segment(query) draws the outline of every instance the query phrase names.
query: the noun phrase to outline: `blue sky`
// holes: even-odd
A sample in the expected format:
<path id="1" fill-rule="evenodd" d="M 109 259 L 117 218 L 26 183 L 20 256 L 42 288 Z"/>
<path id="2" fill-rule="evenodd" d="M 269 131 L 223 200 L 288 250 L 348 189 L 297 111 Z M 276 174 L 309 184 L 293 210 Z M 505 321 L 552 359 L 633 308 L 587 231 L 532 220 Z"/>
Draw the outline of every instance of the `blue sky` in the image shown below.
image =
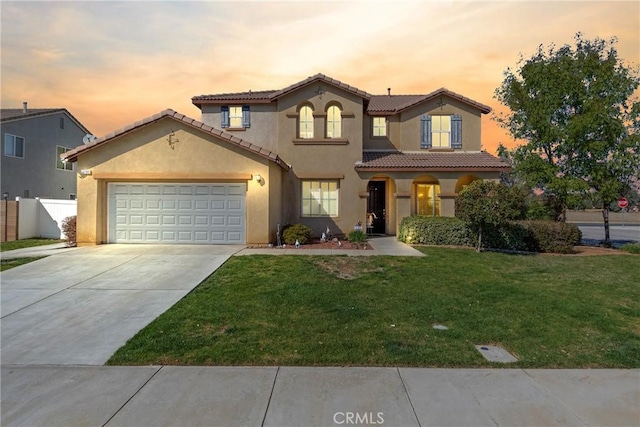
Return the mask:
<path id="1" fill-rule="evenodd" d="M 237 1 L 171 2 L 144 1 L 130 2 L 55 2 L 1 1 L 1 99 L 3 108 L 19 108 L 25 100 L 32 108 L 65 107 L 96 135 L 102 135 L 168 107 L 198 119 L 199 111 L 189 100 L 198 94 L 281 88 L 320 72 L 374 94 L 383 94 L 389 86 L 393 93 L 428 93 L 442 86 L 500 110 L 500 106 L 493 98 L 493 92 L 500 83 L 504 69 L 516 66 L 520 53 L 528 57 L 541 45 L 572 43 L 575 32 L 580 31 L 588 38 L 617 36 L 619 55 L 629 63 L 640 64 L 640 3 L 636 1 L 552 1 L 427 1 L 249 2 Z M 509 144 L 508 137 L 487 116 L 483 122 L 483 145 L 492 152 L 499 141 Z"/>

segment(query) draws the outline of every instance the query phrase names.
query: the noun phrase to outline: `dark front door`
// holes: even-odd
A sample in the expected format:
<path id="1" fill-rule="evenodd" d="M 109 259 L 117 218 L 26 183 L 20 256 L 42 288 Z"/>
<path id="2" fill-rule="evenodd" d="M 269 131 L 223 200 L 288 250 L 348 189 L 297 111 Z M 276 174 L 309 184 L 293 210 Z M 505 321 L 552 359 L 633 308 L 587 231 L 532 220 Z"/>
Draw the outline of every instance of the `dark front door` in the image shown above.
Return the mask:
<path id="1" fill-rule="evenodd" d="M 386 232 L 385 227 L 386 207 L 385 209 L 386 197 L 385 191 L 386 189 L 386 181 L 369 181 L 368 191 L 369 193 L 367 210 L 368 226 L 368 231 L 377 234 L 383 234 Z M 370 219 L 372 219 L 371 224 L 369 224 Z"/>

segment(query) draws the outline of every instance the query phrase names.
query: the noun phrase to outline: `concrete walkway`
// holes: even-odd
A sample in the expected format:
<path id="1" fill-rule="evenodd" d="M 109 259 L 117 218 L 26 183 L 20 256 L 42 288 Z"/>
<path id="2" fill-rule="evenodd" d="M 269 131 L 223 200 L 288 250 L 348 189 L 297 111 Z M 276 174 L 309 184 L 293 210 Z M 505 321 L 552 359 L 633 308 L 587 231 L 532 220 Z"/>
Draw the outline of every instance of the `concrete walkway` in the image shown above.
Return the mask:
<path id="1" fill-rule="evenodd" d="M 35 257 L 56 255 L 79 249 L 75 247 L 67 247 L 65 243 L 54 243 L 56 244 L 45 245 L 0 252 L 0 259 L 11 259 L 29 257 Z"/>
<path id="2" fill-rule="evenodd" d="M 347 250 L 336 247 L 335 249 L 297 249 L 288 245 L 285 249 L 279 248 L 247 248 L 235 254 L 236 256 L 257 255 L 335 255 L 358 256 L 374 256 L 378 255 L 397 256 L 425 256 L 423 253 L 397 240 L 396 236 L 386 236 L 384 237 L 377 237 L 369 238 L 368 243 L 373 249 L 365 250 L 357 250 L 351 249 Z"/>
<path id="3" fill-rule="evenodd" d="M 640 423 L 640 370 L 565 370 L 475 369 L 249 367 L 116 367 L 2 366 L 2 425 L 55 426 L 156 426 L 160 425 L 201 426 L 330 426 L 337 425 L 448 426 L 634 426 Z"/>
<path id="4" fill-rule="evenodd" d="M 1 350 L 2 364 L 60 364 L 101 365 L 132 336 L 173 305 L 211 274 L 233 254 L 245 246 L 155 245 L 102 245 L 80 248 L 49 257 L 2 272 L 1 304 L 2 322 Z"/>

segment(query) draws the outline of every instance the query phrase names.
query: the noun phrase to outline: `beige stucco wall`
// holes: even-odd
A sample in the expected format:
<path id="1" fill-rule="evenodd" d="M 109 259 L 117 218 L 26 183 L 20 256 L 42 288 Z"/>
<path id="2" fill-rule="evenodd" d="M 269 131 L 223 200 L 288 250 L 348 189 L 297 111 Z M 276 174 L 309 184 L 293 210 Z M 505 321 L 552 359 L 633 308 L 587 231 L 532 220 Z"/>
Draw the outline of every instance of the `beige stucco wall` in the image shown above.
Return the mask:
<path id="1" fill-rule="evenodd" d="M 251 126 L 249 128 L 235 129 L 226 128 L 222 130 L 221 123 L 221 105 L 202 105 L 201 121 L 206 124 L 215 128 L 232 134 L 237 137 L 251 142 L 273 152 L 277 152 L 277 122 L 274 118 L 276 113 L 276 105 L 275 104 L 254 104 L 250 105 L 250 122 Z M 233 103 L 227 105 L 236 105 L 241 106 L 241 103 Z"/>
<path id="2" fill-rule="evenodd" d="M 458 114 L 462 116 L 462 149 L 466 151 L 481 151 L 481 112 L 477 109 L 445 95 L 418 105 L 401 113 L 401 133 L 398 148 L 404 151 L 420 151 L 420 134 L 421 116 L 425 114 L 434 115 L 449 115 Z"/>
<path id="3" fill-rule="evenodd" d="M 388 123 L 388 138 L 372 137 L 371 132 L 372 122 L 370 116 L 366 117 L 363 128 L 364 136 L 364 148 L 369 150 L 394 149 L 405 151 L 422 151 L 420 144 L 421 135 L 420 130 L 420 117 L 425 114 L 434 115 L 449 115 L 458 114 L 462 116 L 462 150 L 469 151 L 481 151 L 481 113 L 478 109 L 447 96 L 443 96 L 421 103 L 399 114 L 387 117 Z"/>
<path id="4" fill-rule="evenodd" d="M 284 223 L 302 223 L 312 228 L 318 237 L 328 226 L 334 234 L 348 233 L 358 221 L 366 221 L 366 199 L 359 196 L 362 184 L 361 180 L 354 167 L 356 162 L 362 160 L 362 139 L 363 101 L 360 97 L 325 83 L 314 83 L 278 99 L 278 141 L 277 152 L 283 160 L 292 166 L 291 173 L 287 174 L 283 195 Z M 301 181 L 307 179 L 338 179 L 340 187 L 339 196 L 339 217 L 332 218 L 326 217 L 315 218 L 303 217 L 301 213 Z M 297 109 L 303 104 L 312 105 L 314 113 L 314 140 L 297 140 Z M 326 109 L 333 104 L 339 105 L 343 113 L 341 138 L 326 139 Z M 318 87 L 322 87 L 322 94 L 317 93 Z"/>
<path id="5" fill-rule="evenodd" d="M 76 170 L 91 169 L 92 176 L 78 176 L 78 221 L 77 225 L 78 241 L 80 245 L 107 243 L 107 183 L 112 182 L 149 181 L 172 182 L 247 182 L 246 207 L 246 243 L 269 243 L 272 224 L 279 219 L 274 217 L 280 209 L 277 191 L 270 193 L 272 184 L 278 188 L 282 173 L 281 168 L 266 159 L 169 118 L 164 119 L 112 140 L 79 156 Z M 263 179 L 260 183 L 251 178 L 256 174 L 262 175 Z M 170 133 L 173 143 L 168 142 Z"/>

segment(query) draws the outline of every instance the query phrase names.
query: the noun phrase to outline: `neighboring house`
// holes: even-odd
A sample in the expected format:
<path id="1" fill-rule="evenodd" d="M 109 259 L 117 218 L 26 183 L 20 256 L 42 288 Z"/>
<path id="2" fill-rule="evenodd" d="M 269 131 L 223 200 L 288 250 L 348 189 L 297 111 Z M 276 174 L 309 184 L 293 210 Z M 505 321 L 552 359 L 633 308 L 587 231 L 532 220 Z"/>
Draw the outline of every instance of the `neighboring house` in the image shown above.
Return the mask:
<path id="1" fill-rule="evenodd" d="M 426 95 L 372 95 L 319 73 L 281 90 L 203 95 L 191 99 L 202 112 L 200 122 L 168 109 L 64 154 L 69 161 L 79 163 L 78 244 L 121 243 L 240 243 L 261 244 L 275 242 L 277 225 L 305 223 L 319 235 L 328 228 L 332 234 L 347 234 L 359 222 L 375 233 L 396 234 L 400 220 L 408 215 L 454 216 L 454 197 L 466 185 L 477 179 L 497 180 L 510 166 L 481 149 L 481 115 L 489 113 L 491 108 L 443 88 Z"/>
<path id="2" fill-rule="evenodd" d="M 1 191 L 12 199 L 16 197 L 31 198 L 76 199 L 76 176 L 72 162 L 62 163 L 60 156 L 64 152 L 83 144 L 83 139 L 89 132 L 70 112 L 63 108 L 53 108 L 39 109 L 28 108 L 25 102 L 22 109 L 0 109 L 0 127 L 2 135 L 1 176 Z"/>

